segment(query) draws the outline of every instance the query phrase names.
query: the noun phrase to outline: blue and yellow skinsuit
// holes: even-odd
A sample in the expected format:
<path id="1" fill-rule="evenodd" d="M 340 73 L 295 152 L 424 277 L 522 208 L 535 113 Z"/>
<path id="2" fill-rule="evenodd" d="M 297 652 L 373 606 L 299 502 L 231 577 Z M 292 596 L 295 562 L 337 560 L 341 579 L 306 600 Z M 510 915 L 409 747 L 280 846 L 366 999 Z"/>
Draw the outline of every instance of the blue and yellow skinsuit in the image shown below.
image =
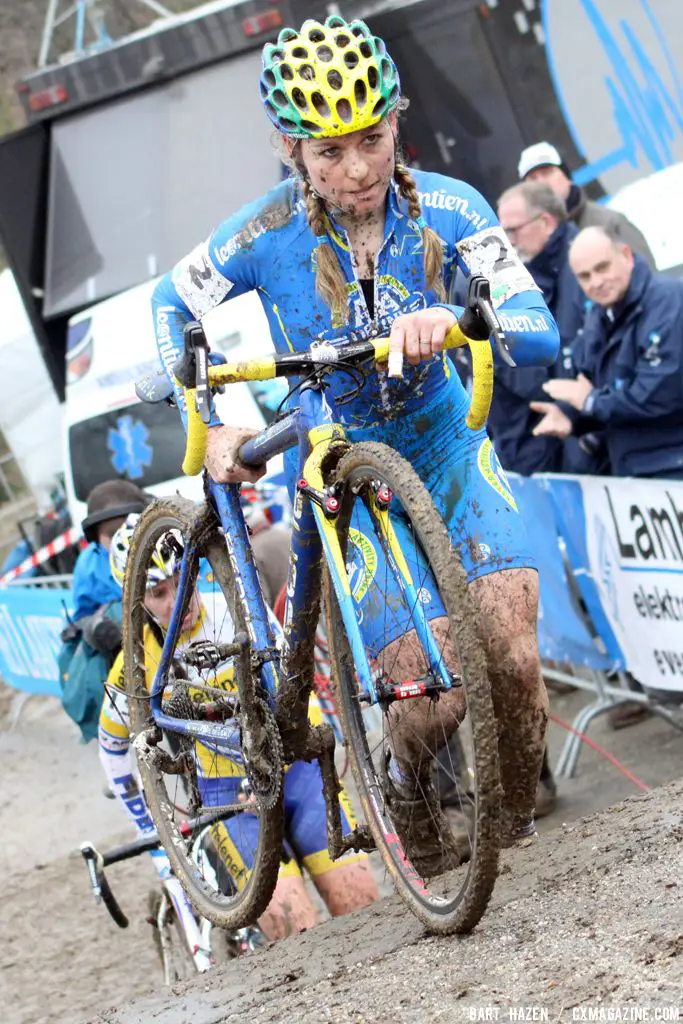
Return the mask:
<path id="1" fill-rule="evenodd" d="M 394 184 L 388 194 L 383 243 L 376 257 L 374 288 L 374 320 L 370 316 L 346 234 L 329 215 L 325 241 L 316 238 L 308 225 L 302 193 L 296 182 L 289 179 L 232 216 L 160 281 L 152 298 L 160 360 L 169 375 L 182 350 L 182 328 L 189 319 L 199 319 L 216 305 L 253 289 L 259 293 L 277 352 L 305 350 L 316 340 L 357 339 L 388 334 L 396 316 L 437 304 L 437 297 L 424 286 L 422 235 Z M 406 366 L 403 380 L 390 379 L 381 371 L 370 373 L 360 393 L 349 404 L 337 405 L 336 398 L 350 388 L 347 376 L 333 374 L 327 397 L 336 419 L 344 425 L 351 440 L 384 441 L 413 463 L 447 525 L 470 580 L 501 569 L 534 566 L 510 488 L 484 430 L 472 431 L 465 424 L 468 396 L 445 356 L 412 367 Z M 560 345 L 556 325 L 533 281 L 510 246 L 491 208 L 477 191 L 466 184 L 438 174 L 413 171 L 425 221 L 440 236 L 444 249 L 444 282 L 449 295 L 458 267 L 467 274 L 480 272 L 491 280 L 493 300 L 519 366 L 552 364 Z M 348 282 L 349 321 L 338 325 L 315 289 L 315 254 L 320 244 L 332 244 Z M 404 630 L 401 622 L 394 622 L 394 635 L 373 636 L 370 616 L 365 616 L 363 631 L 369 646 L 388 642 Z M 437 595 L 427 616 L 443 614 Z M 291 457 L 287 465 L 292 478 L 297 469 Z M 458 316 L 462 308 L 449 306 Z"/>

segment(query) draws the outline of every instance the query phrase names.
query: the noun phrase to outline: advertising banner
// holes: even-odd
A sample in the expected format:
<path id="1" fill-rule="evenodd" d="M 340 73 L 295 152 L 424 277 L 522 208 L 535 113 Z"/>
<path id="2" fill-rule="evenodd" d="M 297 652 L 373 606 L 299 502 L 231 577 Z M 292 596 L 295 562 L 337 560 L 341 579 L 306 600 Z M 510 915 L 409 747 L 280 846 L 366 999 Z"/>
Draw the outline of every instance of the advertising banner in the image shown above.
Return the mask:
<path id="1" fill-rule="evenodd" d="M 606 616 L 623 652 L 628 670 L 644 686 L 662 690 L 683 691 L 683 483 L 650 480 L 581 478 L 585 516 L 586 546 L 590 570 Z"/>
<path id="2" fill-rule="evenodd" d="M 553 505 L 547 492 L 538 480 L 509 474 L 510 485 L 527 528 L 528 542 L 539 572 L 540 594 L 538 625 L 539 652 L 543 660 L 556 662 L 565 665 L 583 666 L 599 670 L 609 670 L 611 663 L 603 648 L 591 636 L 573 601 L 560 546 Z M 576 498 L 581 501 L 581 492 L 577 488 Z"/>
<path id="3" fill-rule="evenodd" d="M 70 609 L 72 601 L 71 590 L 10 586 L 0 590 L 0 675 L 8 685 L 28 692 L 60 696 L 60 690 L 57 657 L 61 648 L 60 634 L 65 625 L 64 604 Z"/>

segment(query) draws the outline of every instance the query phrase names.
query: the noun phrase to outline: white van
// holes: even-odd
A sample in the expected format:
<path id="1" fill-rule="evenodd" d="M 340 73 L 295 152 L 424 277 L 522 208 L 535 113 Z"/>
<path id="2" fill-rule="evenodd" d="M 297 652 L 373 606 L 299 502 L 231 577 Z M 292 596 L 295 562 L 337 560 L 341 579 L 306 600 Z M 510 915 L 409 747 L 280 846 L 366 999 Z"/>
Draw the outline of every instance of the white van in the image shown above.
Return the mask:
<path id="1" fill-rule="evenodd" d="M 155 279 L 74 315 L 69 324 L 67 343 L 67 368 L 64 428 L 64 468 L 69 507 L 75 524 L 85 518 L 87 495 L 97 483 L 117 476 L 128 479 L 147 491 L 160 495 L 178 492 L 200 501 L 202 494 L 202 477 L 190 478 L 181 475 L 185 438 L 178 411 L 164 403 L 154 405 L 138 402 L 133 388 L 136 380 L 160 368 L 153 328 L 150 301 L 156 283 Z M 272 350 L 268 324 L 255 292 L 222 304 L 202 321 L 212 350 L 221 352 L 230 360 L 255 356 Z M 225 394 L 216 396 L 216 406 L 223 421 L 259 429 L 269 422 L 287 388 L 285 380 L 227 386 Z M 269 463 L 269 479 L 281 472 L 282 458 Z"/>

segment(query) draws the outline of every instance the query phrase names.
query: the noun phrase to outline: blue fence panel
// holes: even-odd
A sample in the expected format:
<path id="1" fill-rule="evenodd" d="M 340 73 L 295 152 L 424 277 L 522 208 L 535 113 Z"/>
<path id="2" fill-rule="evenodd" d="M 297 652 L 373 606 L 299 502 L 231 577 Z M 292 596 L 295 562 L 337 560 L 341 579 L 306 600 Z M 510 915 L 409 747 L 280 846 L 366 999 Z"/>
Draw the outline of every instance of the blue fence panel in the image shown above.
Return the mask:
<path id="1" fill-rule="evenodd" d="M 65 625 L 64 606 L 72 607 L 72 590 L 12 586 L 0 589 L 0 674 L 8 685 L 28 692 L 61 696 L 57 658 L 61 647 L 60 634 Z"/>
<path id="2" fill-rule="evenodd" d="M 619 643 L 605 613 L 602 602 L 591 572 L 587 546 L 586 519 L 582 486 L 579 478 L 545 475 L 539 475 L 537 479 L 547 491 L 551 500 L 558 531 L 564 540 L 570 565 L 590 617 L 606 649 L 612 669 L 626 669 L 625 659 Z"/>
<path id="3" fill-rule="evenodd" d="M 537 480 L 509 474 L 510 484 L 528 532 L 529 545 L 538 565 L 540 584 L 540 599 L 538 633 L 539 651 L 542 659 L 569 665 L 577 665 L 603 670 L 610 668 L 610 660 L 598 648 L 573 604 L 559 543 L 554 510 L 547 492 Z"/>

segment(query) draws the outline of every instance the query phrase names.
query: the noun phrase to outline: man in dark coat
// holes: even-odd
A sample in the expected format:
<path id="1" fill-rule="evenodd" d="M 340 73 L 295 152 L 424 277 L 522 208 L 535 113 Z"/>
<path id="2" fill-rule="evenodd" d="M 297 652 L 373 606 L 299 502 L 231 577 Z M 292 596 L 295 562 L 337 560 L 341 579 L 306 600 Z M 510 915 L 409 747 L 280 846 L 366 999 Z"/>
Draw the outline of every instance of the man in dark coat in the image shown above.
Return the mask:
<path id="1" fill-rule="evenodd" d="M 568 221 L 563 202 L 552 189 L 542 184 L 524 183 L 504 191 L 498 202 L 498 213 L 501 224 L 542 293 L 559 329 L 561 346 L 557 362 L 552 368 L 512 368 L 502 365 L 496 368 L 494 397 L 489 425 L 503 468 L 526 475 L 538 472 L 595 472 L 598 468 L 593 457 L 583 452 L 575 438 L 566 443 L 550 436 L 534 436 L 533 429 L 539 419 L 529 405 L 544 398 L 542 386 L 550 377 L 573 375 L 571 348 L 583 322 L 585 298 L 568 264 L 569 245 L 578 232 Z"/>
<path id="2" fill-rule="evenodd" d="M 598 428 L 603 430 L 614 475 L 683 480 L 683 282 L 652 271 L 612 230 L 592 226 L 579 233 L 570 248 L 570 265 L 592 306 L 587 315 L 584 329 L 573 351 L 578 376 L 573 380 L 552 380 L 545 383 L 543 390 L 562 405 L 535 402 L 535 410 L 545 416 L 536 429 L 537 436 L 567 437 Z"/>
<path id="3" fill-rule="evenodd" d="M 518 171 L 520 180 L 546 184 L 557 193 L 566 205 L 569 220 L 580 230 L 590 226 L 602 226 L 609 229 L 629 246 L 633 252 L 643 257 L 651 268 L 656 268 L 654 259 L 644 235 L 621 213 L 588 199 L 584 189 L 574 184 L 558 150 L 548 142 L 540 142 L 525 149 L 520 156 Z"/>

